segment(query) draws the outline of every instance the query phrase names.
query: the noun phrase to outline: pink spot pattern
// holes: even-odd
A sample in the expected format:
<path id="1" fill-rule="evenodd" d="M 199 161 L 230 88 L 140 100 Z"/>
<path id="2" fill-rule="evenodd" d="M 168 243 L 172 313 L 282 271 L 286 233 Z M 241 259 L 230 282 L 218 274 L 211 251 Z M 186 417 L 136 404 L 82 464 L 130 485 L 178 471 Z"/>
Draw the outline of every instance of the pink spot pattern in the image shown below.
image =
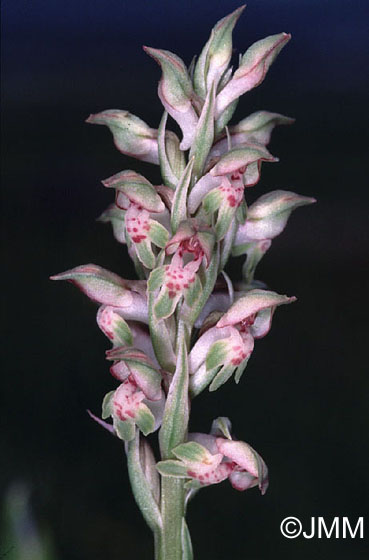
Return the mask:
<path id="1" fill-rule="evenodd" d="M 244 190 L 244 186 L 242 174 L 243 168 L 223 178 L 222 182 L 218 189 L 221 194 L 223 199 L 228 206 L 232 208 L 237 208 L 242 203 L 243 199 Z"/>
<path id="2" fill-rule="evenodd" d="M 126 381 L 119 386 L 115 392 L 112 399 L 113 411 L 113 415 L 122 421 L 130 420 L 134 419 L 139 408 L 145 396 L 143 392 L 139 389 L 132 376 L 129 376 Z"/>
<path id="3" fill-rule="evenodd" d="M 131 203 L 126 213 L 125 218 L 126 229 L 127 233 L 131 239 L 134 243 L 138 244 L 147 239 L 150 228 L 150 221 L 149 223 L 150 216 L 149 212 L 141 207 L 133 203 Z"/>

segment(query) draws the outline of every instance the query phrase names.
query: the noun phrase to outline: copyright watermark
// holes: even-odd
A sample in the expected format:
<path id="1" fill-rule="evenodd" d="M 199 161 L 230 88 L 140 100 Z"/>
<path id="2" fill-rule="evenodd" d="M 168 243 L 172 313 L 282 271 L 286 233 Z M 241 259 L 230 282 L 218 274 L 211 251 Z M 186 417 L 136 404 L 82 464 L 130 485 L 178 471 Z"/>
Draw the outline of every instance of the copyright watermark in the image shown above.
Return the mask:
<path id="1" fill-rule="evenodd" d="M 282 520 L 280 527 L 281 534 L 286 538 L 293 539 L 301 536 L 306 539 L 319 538 L 359 538 L 364 539 L 364 517 L 359 517 L 355 522 L 346 517 L 334 517 L 332 521 L 326 522 L 325 517 L 311 517 L 310 524 L 308 527 L 304 527 L 301 521 L 297 517 L 289 516 Z"/>

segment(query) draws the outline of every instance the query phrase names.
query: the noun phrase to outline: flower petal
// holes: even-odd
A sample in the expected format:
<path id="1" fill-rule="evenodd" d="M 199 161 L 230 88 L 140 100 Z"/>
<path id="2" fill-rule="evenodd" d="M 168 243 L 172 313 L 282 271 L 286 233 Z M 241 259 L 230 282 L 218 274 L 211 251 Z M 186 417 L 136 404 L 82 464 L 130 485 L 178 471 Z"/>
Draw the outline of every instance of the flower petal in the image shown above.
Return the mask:
<path id="1" fill-rule="evenodd" d="M 257 289 L 253 289 L 237 300 L 217 323 L 217 328 L 222 328 L 226 326 L 234 325 L 255 314 L 264 309 L 294 302 L 296 298 L 278 294 L 271 291 Z"/>
<path id="2" fill-rule="evenodd" d="M 132 294 L 129 288 L 129 282 L 121 278 L 117 275 L 99 266 L 92 264 L 79 266 L 65 272 L 52 276 L 51 280 L 67 280 L 71 282 L 81 289 L 90 299 L 106 305 L 118 306 L 123 308 L 127 308 L 131 306 L 133 302 Z"/>

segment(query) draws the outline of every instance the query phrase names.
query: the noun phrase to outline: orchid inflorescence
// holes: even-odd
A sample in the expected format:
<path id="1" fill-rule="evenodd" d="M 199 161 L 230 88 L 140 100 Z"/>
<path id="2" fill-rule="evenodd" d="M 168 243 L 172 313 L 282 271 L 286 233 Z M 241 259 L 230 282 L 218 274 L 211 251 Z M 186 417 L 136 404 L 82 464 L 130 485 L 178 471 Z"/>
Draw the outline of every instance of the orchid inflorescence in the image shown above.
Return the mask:
<path id="1" fill-rule="evenodd" d="M 300 206 L 312 203 L 314 199 L 283 190 L 276 190 L 264 195 L 248 206 L 245 199 L 245 190 L 259 183 L 262 162 L 277 162 L 267 149 L 273 128 L 280 124 L 291 124 L 294 120 L 277 113 L 258 111 L 228 127 L 240 96 L 260 84 L 274 59 L 291 37 L 284 33 L 270 36 L 253 44 L 240 59 L 237 71 L 230 67 L 233 29 L 244 7 L 242 6 L 216 24 L 199 57 L 188 68 L 180 58 L 169 51 L 146 47 L 145 51 L 160 65 L 162 72 L 157 93 L 165 109 L 159 128 L 153 130 L 144 121 L 124 110 L 108 110 L 89 116 L 88 123 L 105 125 L 110 129 L 117 149 L 124 154 L 160 166 L 163 183 L 155 186 L 146 178 L 132 170 L 121 171 L 102 182 L 105 187 L 115 189 L 115 200 L 100 217 L 100 221 L 111 223 L 116 241 L 126 245 L 140 279 L 128 281 L 94 264 L 80 266 L 51 278 L 71 281 L 98 304 L 97 324 L 113 345 L 106 357 L 111 363 L 110 372 L 119 384 L 104 397 L 102 418 L 90 415 L 125 443 L 130 480 L 137 503 L 155 536 L 156 558 L 168 560 L 192 559 L 192 548 L 185 517 L 187 502 L 201 488 L 228 479 L 234 488 L 242 491 L 257 485 L 263 495 L 268 485 L 268 470 L 261 456 L 248 444 L 233 438 L 229 418 L 220 417 L 214 421 L 209 434 L 188 433 L 190 402 L 204 390 L 215 391 L 233 376 L 238 384 L 253 351 L 255 341 L 268 333 L 277 306 L 293 302 L 296 298 L 277 294 L 254 280 L 255 270 L 274 238 L 282 232 L 292 211 Z M 235 256 L 246 255 L 242 281 L 233 285 L 224 268 L 231 254 Z M 159 430 L 160 461 L 156 460 L 147 436 Z M 182 139 L 167 129 L 168 114 L 176 121 L 182 131 Z"/>

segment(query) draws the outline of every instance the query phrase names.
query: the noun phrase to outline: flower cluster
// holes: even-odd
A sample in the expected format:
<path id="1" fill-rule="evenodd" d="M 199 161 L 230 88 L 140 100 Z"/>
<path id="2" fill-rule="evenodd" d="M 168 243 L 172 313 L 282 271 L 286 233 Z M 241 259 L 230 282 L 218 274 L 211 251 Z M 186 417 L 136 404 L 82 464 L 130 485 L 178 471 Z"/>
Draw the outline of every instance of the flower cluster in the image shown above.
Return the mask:
<path id="1" fill-rule="evenodd" d="M 127 111 L 111 109 L 90 116 L 86 122 L 108 126 L 119 151 L 128 156 L 160 166 L 163 184 L 154 185 L 146 178 L 132 170 L 122 170 L 101 182 L 116 193 L 114 201 L 101 215 L 100 221 L 110 223 L 117 242 L 125 244 L 138 272 L 139 280 L 126 280 L 96 265 L 87 264 L 57 275 L 51 279 L 71 281 L 98 305 L 97 324 L 113 345 L 107 352 L 111 373 L 118 385 L 105 396 L 101 423 L 125 442 L 133 491 L 147 521 L 155 532 L 165 526 L 165 513 L 160 508 L 160 499 L 165 500 L 159 477 L 187 480 L 182 490 L 187 492 L 228 479 L 235 489 L 244 490 L 258 485 L 263 494 L 267 487 L 267 469 L 263 460 L 250 445 L 232 438 L 228 419 L 218 418 L 209 434 L 188 434 L 189 402 L 207 388 L 215 392 L 233 375 L 238 383 L 253 351 L 255 341 L 268 333 L 277 307 L 293 302 L 296 298 L 275 293 L 254 280 L 257 265 L 271 245 L 272 240 L 283 231 L 294 208 L 314 202 L 313 198 L 277 189 L 247 205 L 247 190 L 259 183 L 262 163 L 279 161 L 267 149 L 274 126 L 292 124 L 293 119 L 268 111 L 256 111 L 236 124 L 228 126 L 240 96 L 262 83 L 271 64 L 291 37 L 283 32 L 254 43 L 240 59 L 239 66 L 234 72 L 230 66 L 232 53 L 232 31 L 242 11 L 241 7 L 217 23 L 200 55 L 189 69 L 179 57 L 169 51 L 144 47 L 162 69 L 158 93 L 165 112 L 157 130 Z M 223 270 L 231 254 L 246 256 L 242 283 L 234 286 Z M 145 436 L 159 429 L 161 460 L 157 462 Z M 168 115 L 180 126 L 182 139 L 167 128 Z"/>

